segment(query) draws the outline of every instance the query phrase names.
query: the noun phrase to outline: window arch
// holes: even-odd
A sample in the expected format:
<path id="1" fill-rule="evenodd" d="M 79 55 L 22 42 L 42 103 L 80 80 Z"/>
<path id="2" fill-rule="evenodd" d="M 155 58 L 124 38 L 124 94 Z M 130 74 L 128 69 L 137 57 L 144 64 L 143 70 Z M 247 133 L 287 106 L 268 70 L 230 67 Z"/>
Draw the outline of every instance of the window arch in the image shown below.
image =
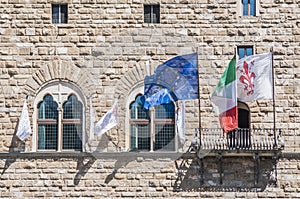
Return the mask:
<path id="1" fill-rule="evenodd" d="M 57 81 L 59 82 L 53 82 L 43 87 L 37 94 L 34 104 L 35 107 L 33 116 L 35 121 L 33 126 L 34 131 L 33 142 L 33 151 L 71 151 L 79 151 L 83 150 L 83 145 L 85 142 L 85 137 L 83 129 L 85 128 L 85 108 L 84 97 L 79 89 L 75 85 L 65 82 Z"/>
<path id="2" fill-rule="evenodd" d="M 175 124 L 175 107 L 173 103 L 164 104 L 153 107 L 148 110 L 143 108 L 142 95 L 138 95 L 133 102 L 129 106 L 130 117 L 129 121 L 130 125 L 130 150 L 139 150 L 156 151 L 160 150 L 165 151 L 174 151 L 176 148 L 175 143 L 176 145 L 175 137 L 176 139 Z"/>

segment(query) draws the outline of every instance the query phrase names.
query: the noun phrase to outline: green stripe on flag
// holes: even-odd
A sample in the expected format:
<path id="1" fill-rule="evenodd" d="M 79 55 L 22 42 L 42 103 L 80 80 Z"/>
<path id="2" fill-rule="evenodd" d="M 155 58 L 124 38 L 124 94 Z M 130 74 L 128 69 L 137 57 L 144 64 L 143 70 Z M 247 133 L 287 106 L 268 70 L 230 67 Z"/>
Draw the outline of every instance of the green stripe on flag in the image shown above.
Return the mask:
<path id="1" fill-rule="evenodd" d="M 228 67 L 227 67 L 222 75 L 220 80 L 214 92 L 216 92 L 221 88 L 236 80 L 236 57 L 234 56 L 228 65 Z"/>

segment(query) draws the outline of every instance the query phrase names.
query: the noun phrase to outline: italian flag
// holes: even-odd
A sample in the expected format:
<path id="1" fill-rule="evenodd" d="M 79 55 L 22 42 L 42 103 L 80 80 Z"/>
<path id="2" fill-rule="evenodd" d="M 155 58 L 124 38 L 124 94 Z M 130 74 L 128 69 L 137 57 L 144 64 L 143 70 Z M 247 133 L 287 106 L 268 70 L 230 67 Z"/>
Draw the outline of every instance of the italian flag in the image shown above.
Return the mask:
<path id="1" fill-rule="evenodd" d="M 219 118 L 221 126 L 222 127 L 224 132 L 229 132 L 237 128 L 238 128 L 238 124 L 237 101 L 237 92 L 236 69 L 236 60 L 235 55 L 230 62 L 226 69 L 222 75 L 220 80 L 211 97 L 211 100 L 215 111 L 219 114 Z"/>

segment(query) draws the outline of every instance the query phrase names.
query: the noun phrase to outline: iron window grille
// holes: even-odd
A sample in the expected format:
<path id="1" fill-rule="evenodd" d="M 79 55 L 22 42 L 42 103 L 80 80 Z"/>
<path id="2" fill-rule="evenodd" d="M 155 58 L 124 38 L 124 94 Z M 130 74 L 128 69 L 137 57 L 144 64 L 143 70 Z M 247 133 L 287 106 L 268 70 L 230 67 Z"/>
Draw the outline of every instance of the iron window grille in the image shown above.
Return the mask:
<path id="1" fill-rule="evenodd" d="M 153 107 L 148 110 L 143 109 L 142 96 L 138 96 L 134 102 L 130 104 L 130 148 L 131 150 L 162 151 L 175 151 L 175 107 L 173 103 L 166 104 L 160 105 Z"/>

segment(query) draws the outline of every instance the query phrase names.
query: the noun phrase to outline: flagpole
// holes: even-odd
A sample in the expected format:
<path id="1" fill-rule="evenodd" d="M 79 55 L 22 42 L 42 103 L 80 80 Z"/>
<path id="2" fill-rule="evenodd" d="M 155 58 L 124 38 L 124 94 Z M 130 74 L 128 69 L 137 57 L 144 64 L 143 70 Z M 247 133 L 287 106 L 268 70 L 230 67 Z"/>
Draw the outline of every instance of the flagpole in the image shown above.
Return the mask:
<path id="1" fill-rule="evenodd" d="M 272 92 L 273 96 L 273 125 L 274 141 L 274 147 L 278 146 L 277 145 L 276 134 L 276 118 L 275 103 L 275 85 L 274 70 L 274 64 L 273 51 L 273 47 L 270 48 L 270 49 L 272 60 L 272 71 L 273 87 L 273 94 Z"/>
<path id="2" fill-rule="evenodd" d="M 200 80 L 199 76 L 200 72 L 199 74 L 198 58 L 198 47 L 196 48 L 197 58 L 197 67 L 198 71 L 197 69 L 198 73 L 198 104 L 199 118 L 199 122 L 198 126 L 199 130 L 199 135 L 200 143 L 201 145 L 201 127 L 202 129 L 201 122 L 201 110 L 200 95 Z"/>

